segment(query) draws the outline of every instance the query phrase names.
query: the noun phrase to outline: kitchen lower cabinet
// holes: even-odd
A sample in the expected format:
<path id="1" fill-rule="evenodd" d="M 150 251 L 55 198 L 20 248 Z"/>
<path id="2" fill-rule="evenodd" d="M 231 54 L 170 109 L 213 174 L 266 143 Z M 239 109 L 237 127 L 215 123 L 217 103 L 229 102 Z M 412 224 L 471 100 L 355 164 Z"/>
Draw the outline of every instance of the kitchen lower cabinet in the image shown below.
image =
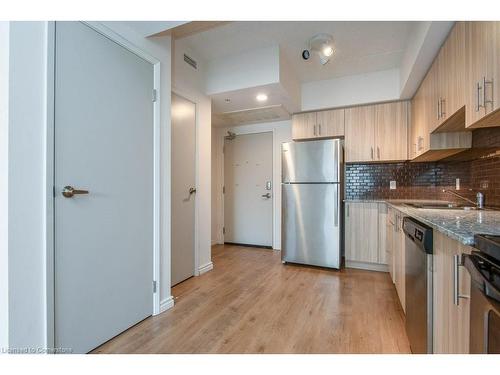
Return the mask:
<path id="1" fill-rule="evenodd" d="M 403 218 L 403 214 L 396 210 L 395 209 L 394 220 L 394 230 L 392 238 L 393 259 L 394 275 L 394 279 L 393 279 L 396 289 L 403 311 L 406 312 L 405 291 L 405 235 L 402 229 Z"/>
<path id="2" fill-rule="evenodd" d="M 347 202 L 345 214 L 345 258 L 347 267 L 375 270 L 382 271 L 386 271 L 386 239 L 385 232 L 381 234 L 379 228 L 385 230 L 385 217 L 386 219 L 385 203 L 369 202 Z"/>
<path id="3" fill-rule="evenodd" d="M 437 231 L 434 231 L 433 280 L 433 341 L 434 353 L 449 354 L 460 354 L 469 353 L 469 325 L 470 305 L 469 301 L 470 287 L 470 277 L 467 270 L 456 262 L 455 256 L 461 256 L 461 254 L 470 254 L 471 248 L 452 239 Z M 458 283 L 454 282 L 458 275 Z"/>
<path id="4" fill-rule="evenodd" d="M 394 283 L 395 278 L 394 259 L 394 242 L 395 220 L 395 211 L 392 207 L 387 207 L 386 222 L 386 255 L 387 264 L 391 279 Z"/>

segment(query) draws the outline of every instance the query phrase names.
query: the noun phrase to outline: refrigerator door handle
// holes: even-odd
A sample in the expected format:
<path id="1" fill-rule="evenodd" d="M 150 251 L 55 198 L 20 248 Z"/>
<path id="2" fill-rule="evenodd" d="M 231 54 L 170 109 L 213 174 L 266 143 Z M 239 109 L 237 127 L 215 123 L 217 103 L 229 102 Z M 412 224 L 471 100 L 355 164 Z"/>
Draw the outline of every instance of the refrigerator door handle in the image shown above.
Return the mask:
<path id="1" fill-rule="evenodd" d="M 336 186 L 336 190 L 334 202 L 334 226 L 337 227 L 338 227 L 339 208 L 339 187 L 337 183 Z"/>

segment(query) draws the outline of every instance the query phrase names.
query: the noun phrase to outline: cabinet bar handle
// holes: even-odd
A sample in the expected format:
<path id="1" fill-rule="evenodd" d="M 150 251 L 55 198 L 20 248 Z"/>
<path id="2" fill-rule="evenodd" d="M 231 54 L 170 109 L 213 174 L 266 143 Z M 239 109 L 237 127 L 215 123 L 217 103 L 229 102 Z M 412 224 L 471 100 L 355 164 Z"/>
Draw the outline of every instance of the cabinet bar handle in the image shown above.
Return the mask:
<path id="1" fill-rule="evenodd" d="M 492 104 L 492 108 L 493 106 L 493 100 L 487 100 L 486 87 L 486 85 L 491 85 L 492 87 L 492 93 L 493 91 L 493 81 L 491 80 L 486 80 L 486 77 L 483 77 L 483 106 L 486 110 L 486 104 Z"/>
<path id="2" fill-rule="evenodd" d="M 476 91 L 476 112 L 479 112 L 480 106 L 480 93 L 481 87 L 479 82 L 477 82 Z"/>
<path id="3" fill-rule="evenodd" d="M 319 131 L 319 135 L 321 135 L 321 124 L 319 124 L 318 127 Z"/>
<path id="4" fill-rule="evenodd" d="M 463 298 L 466 299 L 471 297 L 465 295 L 461 295 L 459 292 L 459 286 L 460 282 L 459 275 L 459 267 L 463 265 L 461 260 L 462 258 L 461 254 L 455 254 L 454 257 L 453 278 L 454 276 L 453 285 L 454 285 L 453 292 L 454 290 L 453 297 L 453 301 L 456 306 L 459 306 L 459 302 L 460 298 Z"/>
<path id="5" fill-rule="evenodd" d="M 373 161 L 374 157 L 374 149 L 375 148 L 371 147 L 371 158 Z"/>
<path id="6" fill-rule="evenodd" d="M 380 159 L 380 149 L 378 145 L 377 147 L 377 151 L 378 159 Z"/>
<path id="7" fill-rule="evenodd" d="M 313 135 L 316 136 L 316 125 L 314 125 L 313 128 Z"/>

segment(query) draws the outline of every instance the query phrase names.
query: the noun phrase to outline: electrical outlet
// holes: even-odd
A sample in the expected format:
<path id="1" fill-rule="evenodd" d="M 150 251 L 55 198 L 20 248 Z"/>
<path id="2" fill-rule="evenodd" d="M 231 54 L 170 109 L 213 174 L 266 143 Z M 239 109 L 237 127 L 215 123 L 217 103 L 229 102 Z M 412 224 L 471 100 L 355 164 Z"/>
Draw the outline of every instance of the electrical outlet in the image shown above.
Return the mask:
<path id="1" fill-rule="evenodd" d="M 390 190 L 396 190 L 396 182 L 397 181 L 394 180 L 390 181 Z"/>

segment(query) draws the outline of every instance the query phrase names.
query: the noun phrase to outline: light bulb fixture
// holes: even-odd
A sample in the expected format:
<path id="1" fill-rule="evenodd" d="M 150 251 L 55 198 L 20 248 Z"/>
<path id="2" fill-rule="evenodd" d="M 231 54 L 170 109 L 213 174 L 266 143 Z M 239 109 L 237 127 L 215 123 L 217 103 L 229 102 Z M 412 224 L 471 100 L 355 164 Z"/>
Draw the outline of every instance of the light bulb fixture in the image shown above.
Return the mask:
<path id="1" fill-rule="evenodd" d="M 257 101 L 262 102 L 267 101 L 268 97 L 266 94 L 262 93 L 261 93 L 257 95 L 256 98 Z"/>
<path id="2" fill-rule="evenodd" d="M 324 56 L 329 57 L 333 54 L 334 50 L 333 49 L 330 45 L 327 45 L 323 48 L 322 52 Z"/>
<path id="3" fill-rule="evenodd" d="M 308 60 L 311 53 L 315 53 L 319 58 L 321 64 L 324 65 L 328 63 L 333 55 L 335 51 L 333 39 L 332 35 L 323 33 L 313 36 L 309 41 L 309 48 L 302 52 L 302 57 L 304 60 Z M 307 58 L 304 56 L 307 51 Z"/>

